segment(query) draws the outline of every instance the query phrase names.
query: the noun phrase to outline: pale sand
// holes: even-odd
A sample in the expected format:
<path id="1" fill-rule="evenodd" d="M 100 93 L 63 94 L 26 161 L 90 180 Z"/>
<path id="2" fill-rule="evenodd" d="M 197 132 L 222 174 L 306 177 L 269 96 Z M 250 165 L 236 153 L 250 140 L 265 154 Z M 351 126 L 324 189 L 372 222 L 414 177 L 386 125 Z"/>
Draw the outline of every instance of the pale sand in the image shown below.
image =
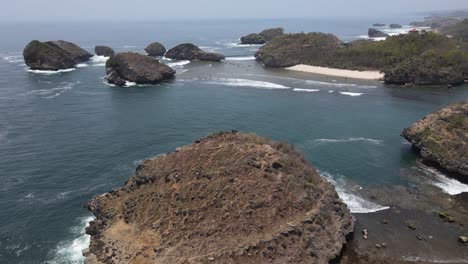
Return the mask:
<path id="1" fill-rule="evenodd" d="M 384 74 L 377 71 L 360 71 L 346 70 L 330 68 L 314 66 L 301 64 L 287 68 L 286 69 L 288 70 L 304 72 L 332 76 L 340 77 L 357 79 L 374 80 L 378 80 L 384 77 Z"/>

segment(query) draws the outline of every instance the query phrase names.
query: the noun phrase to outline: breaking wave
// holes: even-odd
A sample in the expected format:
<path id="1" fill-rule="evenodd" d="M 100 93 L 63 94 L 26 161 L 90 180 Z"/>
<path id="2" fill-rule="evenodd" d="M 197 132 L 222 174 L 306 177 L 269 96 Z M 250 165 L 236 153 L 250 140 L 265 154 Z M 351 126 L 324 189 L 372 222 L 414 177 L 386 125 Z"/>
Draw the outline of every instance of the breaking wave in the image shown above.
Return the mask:
<path id="1" fill-rule="evenodd" d="M 339 92 L 340 94 L 354 97 L 363 95 L 363 93 L 349 92 Z"/>
<path id="2" fill-rule="evenodd" d="M 4 60 L 10 63 L 20 63 L 18 62 L 24 63 L 23 55 L 10 55 L 12 56 L 7 56 L 3 57 Z"/>
<path id="3" fill-rule="evenodd" d="M 391 208 L 389 207 L 380 205 L 374 202 L 367 200 L 362 197 L 356 195 L 347 190 L 346 189 L 347 183 L 340 177 L 339 179 L 335 179 L 330 173 L 326 172 L 320 172 L 321 176 L 323 177 L 333 185 L 334 185 L 337 192 L 339 196 L 344 203 L 346 203 L 352 214 L 353 213 L 371 213 L 384 210 Z"/>
<path id="4" fill-rule="evenodd" d="M 261 81 L 257 81 L 245 79 L 222 78 L 219 78 L 212 81 L 207 82 L 207 83 L 214 84 L 230 86 L 243 87 L 251 87 L 265 89 L 289 89 L 291 88 L 280 84 L 279 84 L 268 82 Z"/>
<path id="5" fill-rule="evenodd" d="M 468 185 L 461 182 L 455 179 L 448 177 L 439 171 L 433 168 L 426 166 L 422 164 L 417 164 L 419 165 L 415 168 L 428 176 L 431 176 L 432 180 L 431 179 L 431 184 L 438 187 L 447 194 L 452 195 L 456 195 L 460 194 L 464 192 L 468 192 Z"/>
<path id="6" fill-rule="evenodd" d="M 76 70 L 76 68 L 71 68 L 67 69 L 63 69 L 55 71 L 49 70 L 37 70 L 27 69 L 28 72 L 36 74 L 41 74 L 48 75 L 59 74 L 69 72 Z"/>
<path id="7" fill-rule="evenodd" d="M 300 92 L 317 92 L 321 90 L 318 89 L 306 89 L 298 88 L 294 88 L 293 91 Z"/>
<path id="8" fill-rule="evenodd" d="M 381 145 L 383 142 L 383 140 L 374 139 L 361 137 L 357 137 L 357 138 L 336 139 L 316 139 L 312 141 L 314 146 L 315 145 L 332 144 L 341 143 L 360 142 L 362 142 L 377 145 Z"/>
<path id="9" fill-rule="evenodd" d="M 67 263 L 77 264 L 85 262 L 82 253 L 83 250 L 89 247 L 90 240 L 90 236 L 85 233 L 85 229 L 89 224 L 89 222 L 94 220 L 94 217 L 90 216 L 88 217 L 84 217 L 79 219 L 80 222 L 78 226 L 74 227 L 70 230 L 75 238 L 72 240 L 60 243 L 55 250 L 54 254 L 55 256 L 53 260 L 46 262 L 50 264 Z"/>
<path id="10" fill-rule="evenodd" d="M 48 89 L 32 90 L 26 93 L 27 95 L 31 94 L 43 96 L 43 98 L 50 99 L 59 96 L 65 92 L 72 89 L 78 84 L 81 82 L 76 82 L 74 83 L 62 83 L 62 86 L 59 86 L 54 88 Z"/>
<path id="11" fill-rule="evenodd" d="M 255 60 L 255 57 L 253 56 L 246 56 L 242 57 L 226 57 L 226 60 L 229 61 L 246 61 Z"/>
<path id="12" fill-rule="evenodd" d="M 182 66 L 189 64 L 191 62 L 188 60 L 182 60 L 184 61 L 170 62 L 166 64 L 171 67 Z"/>

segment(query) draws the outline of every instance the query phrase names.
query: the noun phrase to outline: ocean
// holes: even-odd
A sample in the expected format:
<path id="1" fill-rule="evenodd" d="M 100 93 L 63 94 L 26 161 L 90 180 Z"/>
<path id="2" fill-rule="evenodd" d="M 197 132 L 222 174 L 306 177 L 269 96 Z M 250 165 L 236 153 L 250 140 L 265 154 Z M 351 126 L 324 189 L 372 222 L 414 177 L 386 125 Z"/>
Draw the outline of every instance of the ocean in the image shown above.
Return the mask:
<path id="1" fill-rule="evenodd" d="M 353 192 L 353 188 L 363 189 L 384 186 L 413 184 L 406 174 L 419 175 L 442 192 L 454 195 L 468 190 L 467 185 L 419 163 L 409 144 L 400 135 L 402 130 L 427 114 L 456 101 L 468 99 L 468 84 L 448 89 L 444 87 L 427 87 L 409 88 L 385 85 L 378 82 L 362 81 L 291 72 L 279 69 L 265 69 L 252 58 L 259 46 L 238 45 L 241 36 L 270 27 L 283 26 L 287 32 L 304 32 L 319 31 L 335 34 L 345 41 L 361 38 L 372 24 L 378 22 L 406 24 L 416 18 L 404 16 L 385 19 L 314 19 L 187 21 L 24 23 L 0 23 L 0 182 L 0 263 L 83 263 L 81 251 L 88 246 L 89 238 L 84 232 L 85 225 L 94 217 L 82 206 L 94 196 L 120 186 L 132 175 L 135 168 L 144 159 L 167 152 L 214 132 L 233 129 L 291 143 L 332 183 L 353 213 L 369 213 L 387 209 L 392 204 L 378 203 Z M 193 42 L 205 50 L 223 53 L 228 57 L 223 63 L 176 61 L 163 60 L 178 71 L 175 80 L 153 86 L 114 87 L 105 83 L 105 58 L 95 56 L 91 61 L 60 73 L 28 71 L 22 57 L 22 49 L 32 39 L 47 40 L 63 39 L 74 42 L 92 52 L 95 45 L 109 45 L 118 52 L 129 51 L 141 52 L 150 42 L 160 41 L 168 48 L 184 42 Z"/>

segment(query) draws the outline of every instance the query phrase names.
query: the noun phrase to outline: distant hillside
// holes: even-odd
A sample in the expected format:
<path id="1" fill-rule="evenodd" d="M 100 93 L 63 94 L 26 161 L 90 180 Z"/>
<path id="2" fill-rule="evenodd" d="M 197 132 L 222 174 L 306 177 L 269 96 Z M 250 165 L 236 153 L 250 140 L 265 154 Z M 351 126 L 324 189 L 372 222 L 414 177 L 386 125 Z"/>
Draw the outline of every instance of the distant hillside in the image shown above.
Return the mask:
<path id="1" fill-rule="evenodd" d="M 452 36 L 455 39 L 462 41 L 468 41 L 468 18 L 467 18 L 457 24 L 445 27 L 441 30 L 441 33 Z"/>

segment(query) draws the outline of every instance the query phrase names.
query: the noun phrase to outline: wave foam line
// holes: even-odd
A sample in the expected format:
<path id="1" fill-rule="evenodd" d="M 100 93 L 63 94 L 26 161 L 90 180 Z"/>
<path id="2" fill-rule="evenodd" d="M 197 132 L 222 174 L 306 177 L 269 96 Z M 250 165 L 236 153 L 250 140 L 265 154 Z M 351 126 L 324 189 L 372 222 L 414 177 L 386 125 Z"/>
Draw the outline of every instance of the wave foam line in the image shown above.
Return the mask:
<path id="1" fill-rule="evenodd" d="M 331 174 L 327 172 L 320 172 L 321 176 L 331 183 L 335 188 L 341 200 L 346 203 L 351 213 L 371 213 L 389 209 L 391 207 L 380 205 L 376 203 L 365 199 L 352 193 L 345 189 L 346 185 L 347 185 L 345 181 L 341 179 L 335 180 Z"/>
<path id="2" fill-rule="evenodd" d="M 306 89 L 298 88 L 294 88 L 293 91 L 300 92 L 317 92 L 321 90 L 318 89 Z"/>
<path id="3" fill-rule="evenodd" d="M 67 69 L 63 69 L 55 71 L 49 70 L 37 70 L 27 69 L 28 72 L 36 74 L 41 74 L 48 75 L 59 74 L 69 72 L 76 70 L 76 68 L 71 68 Z"/>
<path id="4" fill-rule="evenodd" d="M 377 145 L 381 145 L 383 142 L 383 140 L 374 139 L 361 137 L 357 137 L 357 138 L 335 139 L 317 139 L 313 140 L 313 143 L 317 145 L 326 144 L 346 143 L 357 142 L 362 142 Z"/>
<path id="5" fill-rule="evenodd" d="M 100 63 L 105 62 L 111 57 L 102 56 L 94 55 L 90 60 L 94 63 Z"/>
<path id="6" fill-rule="evenodd" d="M 461 182 L 455 179 L 448 177 L 439 171 L 433 168 L 431 168 L 420 163 L 417 169 L 427 175 L 433 177 L 431 184 L 439 188 L 444 192 L 450 195 L 457 195 L 468 191 L 468 185 Z"/>
<path id="7" fill-rule="evenodd" d="M 363 95 L 363 93 L 347 92 L 339 92 L 340 94 L 349 96 L 354 97 Z"/>
<path id="8" fill-rule="evenodd" d="M 32 90 L 26 93 L 27 94 L 33 94 L 42 95 L 46 96 L 43 98 L 49 99 L 54 98 L 61 95 L 63 93 L 74 88 L 74 86 L 75 86 L 81 82 L 76 82 L 74 83 L 68 83 L 65 85 L 49 89 Z"/>
<path id="9" fill-rule="evenodd" d="M 290 89 L 290 87 L 274 83 L 244 79 L 221 78 L 220 78 L 214 80 L 207 83 L 222 85 L 230 86 L 243 87 L 249 87 L 265 89 Z"/>
<path id="10" fill-rule="evenodd" d="M 226 60 L 229 61 L 248 61 L 255 60 L 255 57 L 253 56 L 246 56 L 242 57 L 226 57 Z"/>
<path id="11" fill-rule="evenodd" d="M 171 67 L 175 67 L 179 66 L 180 67 L 188 64 L 191 62 L 188 60 L 182 60 L 184 61 L 170 62 L 166 64 Z"/>
<path id="12" fill-rule="evenodd" d="M 51 263 L 84 263 L 84 258 L 82 254 L 83 250 L 89 247 L 90 240 L 90 236 L 85 233 L 86 226 L 89 226 L 89 222 L 94 220 L 94 217 L 90 216 L 91 217 L 86 217 L 80 218 L 80 224 L 77 226 L 72 228 L 71 232 L 75 237 L 73 240 L 60 243 L 55 250 L 55 256 Z"/>

